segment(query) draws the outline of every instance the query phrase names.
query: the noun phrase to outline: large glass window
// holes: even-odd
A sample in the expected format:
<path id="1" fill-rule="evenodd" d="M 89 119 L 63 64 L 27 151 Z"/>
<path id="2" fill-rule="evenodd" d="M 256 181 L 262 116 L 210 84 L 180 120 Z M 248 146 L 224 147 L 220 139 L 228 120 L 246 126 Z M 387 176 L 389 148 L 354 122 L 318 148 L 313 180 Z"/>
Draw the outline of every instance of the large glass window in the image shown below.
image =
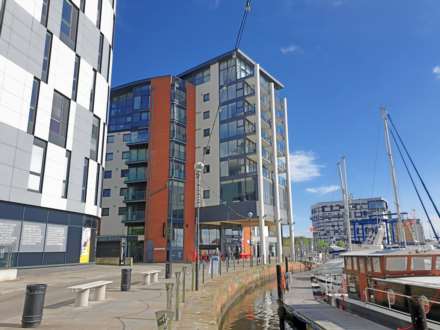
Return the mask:
<path id="1" fill-rule="evenodd" d="M 75 50 L 76 46 L 76 42 L 78 25 L 78 17 L 79 13 L 78 8 L 73 5 L 69 0 L 63 0 L 62 18 L 61 22 L 60 39 L 67 45 L 72 49 Z"/>
<path id="2" fill-rule="evenodd" d="M 47 27 L 48 18 L 49 8 L 49 0 L 43 0 L 42 6 L 41 19 L 40 21 L 43 26 Z M 4 5 L 6 2 L 6 0 L 4 0 L 3 3 Z"/>
<path id="3" fill-rule="evenodd" d="M 142 180 L 146 178 L 146 168 L 144 167 L 130 167 L 128 170 L 128 175 L 127 179 L 130 180 Z"/>
<path id="4" fill-rule="evenodd" d="M 97 72 L 94 68 L 93 71 L 93 78 L 92 87 L 90 93 L 90 99 L 89 108 L 90 112 L 92 112 L 94 111 L 95 95 L 96 86 Z"/>
<path id="5" fill-rule="evenodd" d="M 252 174 L 256 173 L 256 162 L 249 159 L 241 158 L 236 159 L 232 159 L 221 161 L 220 166 L 220 173 L 221 177 L 236 176 L 246 174 Z"/>
<path id="6" fill-rule="evenodd" d="M 104 40 L 104 36 L 101 32 L 100 34 L 100 38 L 98 52 L 98 70 L 101 74 L 102 73 L 102 69 L 103 53 Z"/>
<path id="7" fill-rule="evenodd" d="M 230 156 L 240 155 L 245 153 L 250 154 L 257 152 L 256 151 L 256 144 L 250 140 L 246 139 L 239 139 L 235 140 L 232 140 L 220 143 L 220 157 L 223 158 Z"/>
<path id="8" fill-rule="evenodd" d="M 413 256 L 412 259 L 412 270 L 417 271 L 430 271 L 432 267 L 432 258 L 431 256 L 421 257 Z"/>
<path id="9" fill-rule="evenodd" d="M 92 127 L 91 139 L 90 150 L 90 158 L 96 161 L 97 161 L 98 155 L 99 142 L 100 124 L 100 120 L 98 117 L 94 116 L 93 118 Z"/>
<path id="10" fill-rule="evenodd" d="M 255 106 L 250 104 L 250 103 L 245 100 L 241 99 L 242 100 L 236 100 L 235 102 L 229 103 L 220 107 L 220 120 L 226 120 L 232 118 L 255 113 Z"/>
<path id="11" fill-rule="evenodd" d="M 36 78 L 34 78 L 30 104 L 28 122 L 27 132 L 30 134 L 34 134 L 36 117 L 37 111 L 38 102 L 40 86 L 40 81 Z"/>
<path id="12" fill-rule="evenodd" d="M 200 244 L 205 245 L 220 245 L 220 229 L 214 228 L 210 229 L 201 229 L 201 237 Z"/>
<path id="13" fill-rule="evenodd" d="M 94 205 L 98 206 L 99 194 L 100 180 L 100 176 L 101 168 L 99 163 L 97 163 L 97 168 L 95 182 L 95 188 Z"/>
<path id="14" fill-rule="evenodd" d="M 62 147 L 65 147 L 67 138 L 68 124 L 69 115 L 70 107 L 70 100 L 55 90 L 54 92 L 51 117 L 49 137 L 49 141 Z"/>
<path id="15" fill-rule="evenodd" d="M 228 60 L 220 63 L 220 85 L 224 85 L 239 79 L 247 77 L 253 74 L 253 66 L 244 61 L 239 58 L 232 58 Z"/>
<path id="16" fill-rule="evenodd" d="M 170 157 L 175 158 L 181 160 L 185 160 L 185 145 L 173 141 L 171 142 L 170 143 Z"/>
<path id="17" fill-rule="evenodd" d="M 88 179 L 89 167 L 89 160 L 88 158 L 84 158 L 83 169 L 83 176 L 81 194 L 81 200 L 82 202 L 86 202 L 87 194 Z"/>
<path id="18" fill-rule="evenodd" d="M 221 103 L 229 101 L 238 98 L 251 95 L 254 93 L 254 89 L 247 83 L 244 81 L 240 81 L 238 82 L 230 85 L 226 85 L 220 88 L 220 101 Z"/>
<path id="19" fill-rule="evenodd" d="M 185 108 L 180 106 L 176 104 L 172 104 L 171 109 L 171 119 L 179 122 L 185 124 L 186 122 L 186 112 Z"/>
<path id="20" fill-rule="evenodd" d="M 97 17 L 97 21 L 96 26 L 99 28 L 101 28 L 102 10 L 102 0 L 98 0 Z"/>
<path id="21" fill-rule="evenodd" d="M 35 138 L 32 148 L 30 168 L 28 182 L 28 189 L 34 191 L 41 192 L 42 190 L 44 173 L 47 144 L 45 141 Z"/>
<path id="22" fill-rule="evenodd" d="M 175 123 L 174 123 L 170 125 L 170 135 L 171 139 L 175 139 L 184 142 L 186 142 L 186 128 Z"/>
<path id="23" fill-rule="evenodd" d="M 185 164 L 180 162 L 174 161 L 170 161 L 170 165 L 169 174 L 170 178 L 174 178 L 184 180 L 185 178 Z"/>
<path id="24" fill-rule="evenodd" d="M 77 95 L 79 79 L 80 63 L 80 57 L 77 55 L 76 54 L 75 61 L 74 72 L 72 88 L 72 100 L 76 101 L 77 99 Z"/>
<path id="25" fill-rule="evenodd" d="M 199 85 L 210 81 L 210 68 L 208 68 L 199 72 L 198 72 L 192 76 L 189 80 L 195 85 Z"/>
<path id="26" fill-rule="evenodd" d="M 184 219 L 184 183 L 179 181 L 169 180 L 169 214 L 175 219 Z"/>
<path id="27" fill-rule="evenodd" d="M 47 83 L 48 81 L 50 62 L 52 43 L 52 38 L 53 38 L 52 34 L 48 31 L 46 34 L 45 44 L 43 58 L 42 72 L 41 76 L 41 80 Z"/>
<path id="28" fill-rule="evenodd" d="M 255 178 L 247 178 L 243 179 L 231 180 L 221 182 L 221 200 L 230 202 L 231 201 L 237 201 L 256 200 L 256 193 L 257 193 L 256 189 Z"/>

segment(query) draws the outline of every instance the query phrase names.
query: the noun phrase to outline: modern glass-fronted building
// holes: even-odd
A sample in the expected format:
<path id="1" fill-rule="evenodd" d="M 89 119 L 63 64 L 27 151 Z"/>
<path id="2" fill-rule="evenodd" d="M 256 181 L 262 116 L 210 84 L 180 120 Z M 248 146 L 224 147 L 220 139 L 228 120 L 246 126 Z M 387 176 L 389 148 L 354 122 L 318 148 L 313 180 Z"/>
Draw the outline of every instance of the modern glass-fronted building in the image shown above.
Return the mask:
<path id="1" fill-rule="evenodd" d="M 28 266 L 87 262 L 94 259 L 94 239 L 100 216 L 101 179 L 104 165 L 106 116 L 111 76 L 112 51 L 115 15 L 115 1 L 109 0 L 84 1 L 76 0 L 1 0 L 0 5 L 0 114 L 0 217 L 0 250 L 11 256 L 11 266 Z"/>
<path id="2" fill-rule="evenodd" d="M 194 253 L 194 180 L 195 126 L 194 87 L 180 78 L 169 76 L 163 76 L 130 83 L 113 89 L 111 95 L 111 103 L 109 121 L 109 134 L 107 138 L 107 165 L 104 173 L 102 235 L 128 235 L 128 255 L 134 257 L 135 261 L 161 262 L 165 261 L 167 242 L 167 230 L 170 234 L 171 254 L 173 260 L 191 260 Z"/>

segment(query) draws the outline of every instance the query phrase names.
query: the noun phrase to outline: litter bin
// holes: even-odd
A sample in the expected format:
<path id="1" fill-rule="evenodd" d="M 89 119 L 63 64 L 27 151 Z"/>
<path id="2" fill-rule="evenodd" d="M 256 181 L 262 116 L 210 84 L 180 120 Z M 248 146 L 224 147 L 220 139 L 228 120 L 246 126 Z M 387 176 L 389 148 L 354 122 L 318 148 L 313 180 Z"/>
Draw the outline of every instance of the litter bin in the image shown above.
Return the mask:
<path id="1" fill-rule="evenodd" d="M 130 268 L 125 268 L 121 270 L 121 291 L 129 291 L 131 286 L 131 275 L 132 269 Z"/>
<path id="2" fill-rule="evenodd" d="M 22 328 L 30 328 L 37 327 L 41 324 L 43 312 L 45 296 L 47 285 L 45 284 L 30 284 L 26 286 L 26 293 L 24 307 L 22 317 Z"/>

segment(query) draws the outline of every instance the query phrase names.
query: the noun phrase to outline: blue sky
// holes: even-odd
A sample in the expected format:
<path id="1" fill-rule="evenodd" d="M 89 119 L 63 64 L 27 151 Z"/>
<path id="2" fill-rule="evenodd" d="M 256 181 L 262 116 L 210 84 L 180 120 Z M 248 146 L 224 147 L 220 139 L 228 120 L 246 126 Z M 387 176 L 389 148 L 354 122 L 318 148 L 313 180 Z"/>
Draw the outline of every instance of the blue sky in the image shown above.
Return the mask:
<path id="1" fill-rule="evenodd" d="M 379 109 L 383 105 L 387 107 L 414 157 L 436 201 L 440 201 L 439 169 L 440 159 L 439 125 L 440 121 L 440 2 L 436 0 L 254 0 L 241 48 L 286 85 L 284 94 L 288 99 L 289 107 L 290 151 L 295 163 L 295 175 L 293 199 L 297 234 L 308 234 L 310 206 L 315 202 L 340 199 L 336 163 L 341 155 L 347 156 L 348 166 L 349 190 L 356 197 L 382 196 L 392 201 L 391 188 L 384 145 L 383 130 Z M 113 77 L 113 85 L 151 76 L 170 73 L 175 74 L 233 48 L 245 0 L 170 0 L 166 1 L 120 0 L 118 4 L 117 25 Z M 402 209 L 424 218 L 406 173 L 398 158 L 397 166 Z M 440 219 L 435 220 L 440 230 Z"/>

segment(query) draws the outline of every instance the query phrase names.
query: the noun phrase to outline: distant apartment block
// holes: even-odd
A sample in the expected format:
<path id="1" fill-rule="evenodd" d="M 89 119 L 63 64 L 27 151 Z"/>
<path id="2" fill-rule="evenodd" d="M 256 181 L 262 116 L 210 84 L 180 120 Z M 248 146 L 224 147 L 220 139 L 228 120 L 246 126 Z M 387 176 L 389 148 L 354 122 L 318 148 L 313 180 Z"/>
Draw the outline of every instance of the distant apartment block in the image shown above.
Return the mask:
<path id="1" fill-rule="evenodd" d="M 287 100 L 279 96 L 284 86 L 241 50 L 229 52 L 201 64 L 175 77 L 152 78 L 112 89 L 107 146 L 107 163 L 104 175 L 102 235 L 128 235 L 137 254 L 143 253 L 146 260 L 163 260 L 166 228 L 173 228 L 173 258 L 179 260 L 192 258 L 194 250 L 195 198 L 194 164 L 199 161 L 205 164 L 201 182 L 201 249 L 203 254 L 214 253 L 217 249 L 224 253 L 249 254 L 252 246 L 254 255 L 266 253 L 275 254 L 276 222 L 289 225 L 293 232 L 290 192 L 289 151 L 287 113 Z M 133 145 L 132 139 L 141 133 L 146 137 L 145 143 Z M 265 235 L 264 245 L 259 241 L 259 223 Z M 147 93 L 147 102 L 143 103 L 139 93 Z M 145 160 L 138 162 L 136 158 L 142 156 Z M 186 97 L 186 104 L 179 99 Z"/>
<path id="2" fill-rule="evenodd" d="M 101 212 L 101 182 L 104 165 L 106 116 L 112 67 L 112 51 L 115 15 L 115 0 L 2 0 L 0 4 L 0 225 L 0 249 L 12 255 L 12 266 L 25 266 L 87 262 L 94 259 L 94 242 Z"/>

